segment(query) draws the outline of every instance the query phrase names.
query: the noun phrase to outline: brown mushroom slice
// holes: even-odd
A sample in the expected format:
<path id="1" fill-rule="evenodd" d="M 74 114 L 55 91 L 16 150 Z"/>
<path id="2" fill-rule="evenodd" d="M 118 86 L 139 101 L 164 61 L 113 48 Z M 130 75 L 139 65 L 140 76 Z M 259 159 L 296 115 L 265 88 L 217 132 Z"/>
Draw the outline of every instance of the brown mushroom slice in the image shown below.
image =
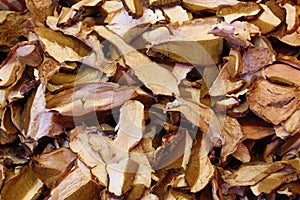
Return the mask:
<path id="1" fill-rule="evenodd" d="M 286 168 L 281 170 L 275 173 L 271 174 L 263 180 L 258 183 L 255 185 L 250 187 L 252 192 L 254 193 L 254 195 L 258 196 L 263 193 L 265 194 L 269 194 L 274 190 L 280 186 L 285 183 L 289 183 L 295 181 L 296 181 L 300 178 L 298 178 L 299 174 L 292 169 L 293 168 Z"/>
<path id="2" fill-rule="evenodd" d="M 78 126 L 70 132 L 70 146 L 71 150 L 75 153 L 77 153 L 78 157 L 89 167 L 91 168 L 91 172 L 98 180 L 99 184 L 106 186 L 108 185 L 108 180 L 106 168 L 106 164 L 103 160 L 101 156 L 97 150 L 95 150 L 89 142 L 89 132 L 97 131 L 98 130 L 92 127 L 86 127 Z"/>
<path id="3" fill-rule="evenodd" d="M 299 88 L 295 87 L 290 87 L 278 85 L 270 82 L 266 80 L 260 79 L 250 86 L 247 96 L 247 101 L 251 110 L 257 115 L 262 118 L 266 121 L 277 125 L 281 122 L 289 118 L 297 109 L 299 105 L 300 101 L 300 92 Z"/>
<path id="4" fill-rule="evenodd" d="M 125 8 L 129 13 L 129 14 L 135 18 L 139 18 L 140 17 L 143 15 L 143 2 L 140 0 L 122 0 L 122 2 Z"/>
<path id="5" fill-rule="evenodd" d="M 48 198 L 49 200 L 64 199 L 78 199 L 78 196 L 83 197 L 86 199 L 98 199 L 99 191 L 100 193 L 100 188 L 98 184 L 93 180 L 89 169 L 78 159 L 75 162 L 75 166 L 72 168 L 68 169 L 58 182 L 56 187 L 55 187 L 51 190 L 50 195 Z"/>
<path id="6" fill-rule="evenodd" d="M 1 199 L 28 199 L 30 200 L 37 199 L 40 195 L 42 191 L 43 186 L 43 182 L 35 176 L 32 170 L 29 166 L 24 166 L 21 171 L 18 175 L 10 179 L 6 182 L 1 190 L 1 194 L 0 195 Z"/>
<path id="7" fill-rule="evenodd" d="M 228 156 L 235 152 L 238 146 L 241 142 L 243 138 L 243 134 L 241 125 L 239 123 L 236 118 L 231 118 L 233 117 L 226 116 L 224 120 L 222 135 L 225 139 L 225 143 L 222 146 L 221 152 L 221 156 L 222 162 L 225 162 Z"/>
<path id="8" fill-rule="evenodd" d="M 215 105 L 216 107 L 216 111 L 219 112 L 226 111 L 226 110 L 236 106 L 238 105 L 240 101 L 238 101 L 240 100 L 234 97 L 226 97 L 228 98 L 217 101 Z"/>
<path id="9" fill-rule="evenodd" d="M 216 79 L 213 83 L 213 84 L 209 89 L 209 94 L 212 96 L 224 96 L 235 92 L 242 88 L 246 81 L 244 79 L 236 80 L 232 80 L 228 71 L 228 66 L 230 66 L 230 63 L 235 61 L 230 57 L 226 58 L 228 59 L 227 63 L 223 66 L 219 73 L 218 77 Z"/>
<path id="10" fill-rule="evenodd" d="M 284 35 L 283 37 L 279 38 L 278 39 L 283 42 L 287 44 L 292 46 L 299 47 L 300 45 L 300 26 L 298 26 L 298 29 L 294 32 L 292 34 Z"/>
<path id="11" fill-rule="evenodd" d="M 241 74 L 244 75 L 254 73 L 260 70 L 265 66 L 269 64 L 271 64 L 276 60 L 274 52 L 268 48 L 250 48 L 252 49 L 248 49 L 248 51 L 244 53 L 242 57 L 243 65 Z"/>
<path id="12" fill-rule="evenodd" d="M 283 126 L 285 130 L 292 134 L 295 134 L 299 132 L 300 130 L 300 110 L 296 110 L 286 121 L 282 122 L 282 126 Z"/>
<path id="13" fill-rule="evenodd" d="M 219 17 L 224 17 L 224 20 L 228 23 L 230 23 L 239 18 L 244 17 L 247 19 L 249 19 L 253 18 L 259 14 L 261 10 L 261 6 L 257 3 L 253 2 L 243 2 L 233 5 L 223 5 L 219 6 L 217 11 L 216 14 Z"/>
<path id="14" fill-rule="evenodd" d="M 168 19 L 170 23 L 174 23 L 178 22 L 180 24 L 184 23 L 183 22 L 191 20 L 189 15 L 186 10 L 181 7 L 182 6 L 176 5 L 178 6 L 168 7 L 163 7 L 162 9 L 165 15 Z"/>
<path id="15" fill-rule="evenodd" d="M 42 1 L 36 0 L 27 0 L 26 2 L 26 6 L 29 11 L 33 14 L 34 18 L 39 20 L 39 21 L 43 23 L 46 19 L 48 15 L 49 16 L 52 15 L 57 4 L 57 0 Z"/>
<path id="16" fill-rule="evenodd" d="M 68 149 L 63 147 L 47 153 L 35 156 L 33 159 L 33 162 L 32 169 L 35 175 L 40 179 L 48 186 L 46 187 L 53 187 L 55 183 L 64 172 L 71 163 L 76 157 L 76 156 L 72 151 Z"/>
<path id="17" fill-rule="evenodd" d="M 13 47 L 5 60 L 1 63 L 0 68 L 0 87 L 6 87 L 10 86 L 15 83 L 20 79 L 25 68 L 27 64 L 35 67 L 40 65 L 42 61 L 42 55 L 41 50 L 38 46 L 37 42 L 35 41 L 25 41 L 19 43 Z"/>
<path id="18" fill-rule="evenodd" d="M 143 136 L 143 132 L 144 110 L 144 106 L 141 102 L 137 101 L 130 100 L 123 105 L 120 110 L 120 118 L 119 122 L 117 126 L 119 129 L 117 135 L 117 137 L 115 138 L 113 143 L 120 148 L 126 150 L 124 151 L 129 151 L 136 146 Z"/>
<path id="19" fill-rule="evenodd" d="M 254 24 L 259 27 L 263 35 L 270 32 L 276 28 L 281 22 L 281 21 L 271 10 L 267 5 L 261 4 L 260 5 L 263 9 L 264 10 L 259 17 L 253 20 L 250 20 L 249 22 Z"/>
<path id="20" fill-rule="evenodd" d="M 118 196 L 120 196 L 130 190 L 132 186 L 132 182 L 134 181 L 135 175 L 135 174 L 138 170 L 139 164 L 134 161 L 130 158 L 125 158 L 120 161 L 116 163 L 111 163 L 107 165 L 107 170 L 109 177 L 109 181 L 110 179 L 108 190 L 112 193 Z"/>
<path id="21" fill-rule="evenodd" d="M 94 29 L 99 35 L 109 41 L 117 48 L 124 59 L 126 64 L 133 70 L 135 74 L 145 85 L 147 87 L 155 94 L 172 95 L 179 96 L 179 90 L 177 85 L 177 81 L 174 75 L 167 69 L 155 62 L 154 62 L 149 58 L 132 47 L 127 44 L 117 35 L 113 33 L 103 26 L 95 26 Z"/>
<path id="22" fill-rule="evenodd" d="M 92 112 L 108 110 L 121 105 L 135 95 L 135 87 L 120 87 L 114 83 L 104 82 L 99 84 L 93 83 L 80 85 L 74 92 L 73 88 L 65 90 L 55 95 L 48 100 L 46 108 L 50 110 L 55 110 L 66 116 L 81 116 Z"/>
<path id="23" fill-rule="evenodd" d="M 287 28 L 286 33 L 289 34 L 290 34 L 296 31 L 299 25 L 299 20 L 300 10 L 299 6 L 293 5 L 292 5 L 289 3 L 284 3 L 284 4 L 280 6 L 286 10 L 286 20 Z"/>
<path id="24" fill-rule="evenodd" d="M 228 67 L 227 70 L 230 75 L 230 77 L 234 79 L 234 78 L 238 78 L 236 77 L 241 73 L 243 68 L 242 67 L 243 63 L 242 62 L 242 57 L 240 51 L 233 49 L 231 49 L 229 55 L 232 60 L 233 58 L 233 60 Z"/>
<path id="25" fill-rule="evenodd" d="M 0 23 L 0 41 L 2 48 L 6 49 L 7 50 L 17 44 L 17 42 L 16 38 L 17 38 L 22 35 L 27 36 L 30 30 L 25 27 L 29 24 L 27 24 L 27 19 L 31 17 L 32 17 L 32 15 L 29 11 L 23 12 L 19 12 L 1 11 L 1 15 L 4 12 L 6 16 L 2 16 L 3 18 L 1 19 L 2 23 Z M 8 47 L 7 49 L 4 47 Z"/>
<path id="26" fill-rule="evenodd" d="M 269 66 L 264 69 L 264 74 L 269 80 L 274 82 L 286 84 L 287 85 L 291 85 L 300 86 L 300 71 L 288 65 L 284 64 L 274 64 Z"/>
<path id="27" fill-rule="evenodd" d="M 288 56 L 280 54 L 279 54 L 277 58 L 277 60 L 281 62 L 289 65 L 297 69 L 300 69 L 300 60 L 298 60 L 296 56 Z"/>
<path id="28" fill-rule="evenodd" d="M 162 54 L 178 62 L 190 64 L 201 65 L 205 65 L 205 66 L 217 63 L 219 63 L 219 57 L 222 51 L 223 45 L 223 39 L 208 33 L 212 25 L 216 23 L 216 19 L 215 18 L 202 21 L 191 21 L 191 22 L 182 24 L 181 26 L 171 25 L 167 27 L 161 27 L 145 33 L 143 35 L 144 40 L 149 44 L 149 47 L 153 52 Z"/>
<path id="29" fill-rule="evenodd" d="M 211 26 L 211 30 L 208 32 L 216 36 L 219 36 L 224 38 L 232 48 L 244 47 L 244 48 L 252 45 L 249 41 L 251 40 L 251 36 L 255 35 L 260 33 L 259 28 L 256 26 L 252 24 L 245 21 L 241 22 L 240 21 L 236 21 L 229 24 L 225 22 L 217 23 L 215 25 Z"/>
<path id="30" fill-rule="evenodd" d="M 277 162 L 278 163 L 272 163 L 244 164 L 237 170 L 228 174 L 223 175 L 222 178 L 225 182 L 229 183 L 232 186 L 245 186 L 254 185 L 258 183 L 258 182 L 262 180 L 270 174 L 271 174 L 285 168 L 286 166 L 285 164 Z"/>
<path id="31" fill-rule="evenodd" d="M 48 28 L 43 27 L 39 27 L 34 30 L 36 34 L 38 34 L 39 40 L 43 43 L 45 47 L 45 51 L 52 57 L 56 60 L 61 63 L 65 61 L 77 61 L 81 59 L 82 57 L 87 56 L 90 52 L 90 48 L 82 42 L 76 38 L 68 36 L 65 35 L 59 32 L 56 32 Z"/>
<path id="32" fill-rule="evenodd" d="M 244 163 L 247 163 L 251 161 L 251 156 L 249 150 L 246 145 L 245 145 L 241 142 L 240 142 L 237 147 L 236 151 L 231 154 L 234 157 Z"/>
<path id="33" fill-rule="evenodd" d="M 239 104 L 240 105 L 234 106 L 234 107 L 227 110 L 227 114 L 232 117 L 236 118 L 245 117 L 249 112 L 249 107 L 247 102 L 246 101 Z"/>
<path id="34" fill-rule="evenodd" d="M 148 4 L 152 7 L 159 7 L 170 6 L 177 5 L 181 3 L 181 0 L 148 0 L 149 3 Z"/>
<path id="35" fill-rule="evenodd" d="M 191 11 L 194 12 L 198 13 L 199 12 L 206 11 L 215 12 L 218 8 L 219 6 L 224 5 L 235 5 L 241 2 L 234 0 L 226 0 L 222 1 L 214 0 L 183 0 L 183 5 Z"/>

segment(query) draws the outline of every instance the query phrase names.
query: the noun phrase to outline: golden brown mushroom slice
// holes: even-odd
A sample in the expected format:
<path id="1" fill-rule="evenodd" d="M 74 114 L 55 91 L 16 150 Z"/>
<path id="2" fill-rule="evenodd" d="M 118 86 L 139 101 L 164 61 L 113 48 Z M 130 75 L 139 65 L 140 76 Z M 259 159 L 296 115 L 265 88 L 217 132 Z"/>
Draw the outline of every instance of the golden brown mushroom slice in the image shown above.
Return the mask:
<path id="1" fill-rule="evenodd" d="M 122 2 L 125 8 L 128 12 L 129 14 L 135 18 L 139 18 L 140 17 L 143 15 L 143 2 L 140 0 L 122 0 Z"/>
<path id="2" fill-rule="evenodd" d="M 225 0 L 221 1 L 217 0 L 183 0 L 183 5 L 189 10 L 196 13 L 200 12 L 205 11 L 215 12 L 218 8 L 219 6 L 224 5 L 235 5 L 241 2 L 234 0 Z"/>
<path id="3" fill-rule="evenodd" d="M 300 26 L 298 26 L 298 29 L 294 32 L 292 34 L 284 35 L 283 37 L 279 38 L 278 39 L 283 42 L 287 44 L 292 46 L 299 47 L 300 45 Z"/>
<path id="4" fill-rule="evenodd" d="M 239 18 L 244 17 L 247 19 L 252 19 L 260 13 L 262 9 L 260 5 L 258 3 L 252 2 L 242 2 L 235 5 L 223 5 L 219 6 L 217 11 L 216 14 L 219 17 L 224 17 L 224 20 L 228 23 L 230 23 Z"/>
<path id="5" fill-rule="evenodd" d="M 264 69 L 264 75 L 270 80 L 274 82 L 283 83 L 283 84 L 300 86 L 300 71 L 288 65 L 284 64 L 274 64 L 269 66 Z"/>
<path id="6" fill-rule="evenodd" d="M 157 7 L 170 6 L 180 4 L 182 0 L 149 0 L 149 6 L 153 7 Z"/>

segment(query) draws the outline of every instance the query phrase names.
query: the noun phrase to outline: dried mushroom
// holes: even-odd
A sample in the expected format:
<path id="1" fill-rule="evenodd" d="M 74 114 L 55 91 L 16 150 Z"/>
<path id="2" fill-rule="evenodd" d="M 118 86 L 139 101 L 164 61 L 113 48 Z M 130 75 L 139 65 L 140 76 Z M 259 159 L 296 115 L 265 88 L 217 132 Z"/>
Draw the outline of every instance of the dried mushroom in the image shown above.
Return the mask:
<path id="1" fill-rule="evenodd" d="M 251 199 L 285 199 L 290 200 L 299 199 L 300 158 L 300 96 L 299 1 L 175 0 L 164 1 L 154 0 L 41 0 L 0 1 L 0 94 L 0 199 L 7 200 L 40 199 L 51 200 L 66 199 L 70 200 L 119 199 L 212 199 L 216 200 Z"/>

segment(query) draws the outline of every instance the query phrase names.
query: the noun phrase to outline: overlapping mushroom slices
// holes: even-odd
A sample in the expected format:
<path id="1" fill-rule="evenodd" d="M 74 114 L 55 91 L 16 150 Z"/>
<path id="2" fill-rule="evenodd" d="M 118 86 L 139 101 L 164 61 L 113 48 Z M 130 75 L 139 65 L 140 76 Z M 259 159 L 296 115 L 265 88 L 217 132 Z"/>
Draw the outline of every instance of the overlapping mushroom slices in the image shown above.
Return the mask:
<path id="1" fill-rule="evenodd" d="M 296 198 L 300 191 L 299 178 L 300 120 L 299 1 L 251 1 L 159 0 L 142 1 L 138 0 L 82 0 L 50 1 L 26 0 L 27 11 L 0 11 L 0 58 L 2 62 L 0 69 L 0 198 L 5 200 L 26 199 L 248 199 L 258 198 L 275 199 Z"/>

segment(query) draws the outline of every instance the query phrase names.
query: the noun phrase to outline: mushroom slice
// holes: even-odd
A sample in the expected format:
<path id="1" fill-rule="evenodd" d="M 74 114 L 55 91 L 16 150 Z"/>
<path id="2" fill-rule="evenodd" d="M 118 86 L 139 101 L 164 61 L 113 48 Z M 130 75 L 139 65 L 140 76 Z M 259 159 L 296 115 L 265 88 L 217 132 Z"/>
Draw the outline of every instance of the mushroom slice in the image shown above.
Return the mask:
<path id="1" fill-rule="evenodd" d="M 298 87 L 293 87 L 283 86 L 275 84 L 263 79 L 260 79 L 250 86 L 247 96 L 247 101 L 251 110 L 257 115 L 264 119 L 265 121 L 270 122 L 277 125 L 281 122 L 289 118 L 297 109 L 299 105 L 300 101 L 300 91 Z"/>
<path id="2" fill-rule="evenodd" d="M 198 13 L 197 12 L 207 11 L 214 12 L 217 10 L 219 6 L 224 5 L 235 5 L 241 2 L 234 0 L 226 0 L 222 1 L 216 0 L 183 0 L 183 5 L 189 9 L 190 11 Z"/>
<path id="3" fill-rule="evenodd" d="M 251 19 L 258 15 L 259 14 L 261 10 L 261 6 L 257 3 L 253 2 L 242 2 L 235 5 L 222 5 L 218 7 L 217 13 L 216 13 L 218 17 L 224 17 L 224 20 L 228 23 L 230 23 L 239 18 L 244 17 L 247 19 Z"/>
<path id="4" fill-rule="evenodd" d="M 63 199 L 78 199 L 78 196 L 82 196 L 86 199 L 97 199 L 100 189 L 99 185 L 93 180 L 92 181 L 92 176 L 89 169 L 78 159 L 75 162 L 75 166 L 71 168 L 68 169 L 58 182 L 56 187 L 53 188 L 48 199 L 50 200 Z"/>
<path id="5" fill-rule="evenodd" d="M 190 17 L 185 9 L 178 5 L 176 6 L 170 7 L 166 7 L 162 8 L 162 9 L 164 13 L 167 17 L 170 23 L 174 23 L 179 22 L 177 23 L 181 24 L 185 21 L 189 21 L 190 19 Z"/>
<path id="6" fill-rule="evenodd" d="M 263 35 L 264 34 L 270 32 L 276 28 L 281 22 L 281 21 L 271 10 L 267 5 L 261 4 L 260 5 L 263 9 L 264 10 L 261 15 L 257 18 L 253 20 L 250 20 L 250 23 L 252 23 L 259 27 Z"/>
<path id="7" fill-rule="evenodd" d="M 284 64 L 274 64 L 269 66 L 264 69 L 264 75 L 271 81 L 285 84 L 290 85 L 300 86 L 300 71 L 288 65 Z"/>
<path id="8" fill-rule="evenodd" d="M 289 34 L 290 34 L 296 31 L 299 25 L 299 19 L 300 11 L 300 7 L 295 5 L 291 5 L 290 3 L 286 3 L 280 6 L 286 10 L 286 20 L 287 28 L 286 33 Z"/>
<path id="9" fill-rule="evenodd" d="M 219 55 L 221 54 L 223 46 L 223 39 L 219 37 L 212 35 L 208 33 L 212 25 L 216 23 L 216 18 L 203 21 L 194 21 L 187 23 L 185 23 L 180 26 L 174 25 L 175 26 L 161 27 L 144 33 L 143 36 L 144 40 L 149 44 L 149 48 L 152 52 L 162 54 L 178 62 L 189 64 L 201 65 L 205 65 L 205 66 L 217 63 L 219 63 Z"/>
<path id="10" fill-rule="evenodd" d="M 228 73 L 228 68 L 231 64 L 231 62 L 236 62 L 236 60 L 232 59 L 235 57 L 229 57 L 231 56 L 227 57 L 227 62 L 222 68 L 219 73 L 218 77 L 216 79 L 213 83 L 213 84 L 209 89 L 209 94 L 212 96 L 224 96 L 228 94 L 231 94 L 237 91 L 242 88 L 246 81 L 243 79 L 237 79 L 233 80 L 230 76 L 229 71 Z"/>

